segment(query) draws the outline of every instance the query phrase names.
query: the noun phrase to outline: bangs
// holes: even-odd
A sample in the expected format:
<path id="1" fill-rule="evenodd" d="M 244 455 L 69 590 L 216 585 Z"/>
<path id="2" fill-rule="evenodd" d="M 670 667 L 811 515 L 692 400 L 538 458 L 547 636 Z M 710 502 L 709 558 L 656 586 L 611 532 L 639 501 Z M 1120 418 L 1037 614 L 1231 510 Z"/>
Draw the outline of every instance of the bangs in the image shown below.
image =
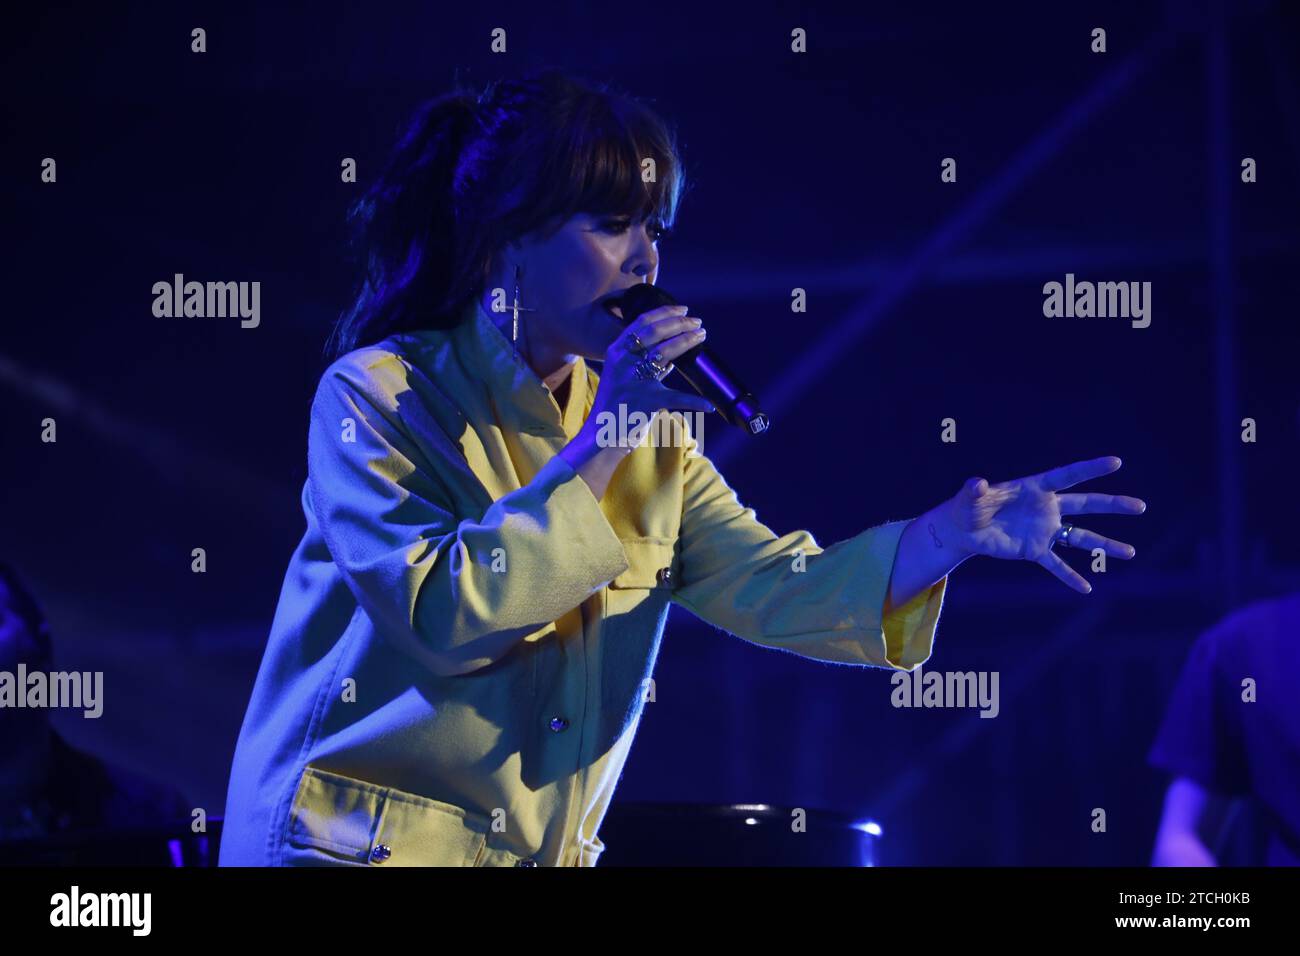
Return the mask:
<path id="1" fill-rule="evenodd" d="M 636 108 L 623 116 L 611 111 L 604 116 L 583 116 L 562 133 L 560 169 L 556 173 L 551 212 L 563 221 L 579 213 L 626 216 L 636 220 L 645 219 L 667 230 L 673 226 L 685 183 L 673 135 L 658 119 Z M 653 160 L 653 181 L 643 181 L 643 164 L 647 160 Z"/>

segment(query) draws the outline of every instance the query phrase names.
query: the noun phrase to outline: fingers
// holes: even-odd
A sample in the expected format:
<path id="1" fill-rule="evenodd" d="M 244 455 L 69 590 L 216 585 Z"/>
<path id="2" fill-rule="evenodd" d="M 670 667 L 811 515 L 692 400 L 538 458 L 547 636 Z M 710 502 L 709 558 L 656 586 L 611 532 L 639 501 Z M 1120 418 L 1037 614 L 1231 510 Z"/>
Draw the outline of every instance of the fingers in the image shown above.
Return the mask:
<path id="1" fill-rule="evenodd" d="M 698 345 L 706 339 L 706 332 L 703 328 L 687 330 L 651 347 L 651 351 L 656 351 L 668 361 L 674 360 Z"/>
<path id="2" fill-rule="evenodd" d="M 1086 480 L 1104 475 L 1118 470 L 1122 463 L 1117 456 L 1106 456 L 1099 458 L 1078 462 L 1052 469 L 1039 476 L 1047 490 L 1058 490 L 1069 487 Z"/>
<path id="3" fill-rule="evenodd" d="M 1049 548 L 1036 562 L 1045 568 L 1063 582 L 1072 588 L 1084 594 L 1090 593 L 1092 589 L 1091 585 L 1057 554 Z"/>
<path id="4" fill-rule="evenodd" d="M 1068 493 L 1057 496 L 1059 510 L 1064 515 L 1097 514 L 1116 514 L 1135 515 L 1145 513 L 1146 503 L 1140 499 L 1128 496 L 1093 493 Z"/>
<path id="5" fill-rule="evenodd" d="M 658 345 L 684 332 L 700 329 L 702 324 L 700 319 L 687 315 L 688 306 L 670 305 L 652 310 L 642 315 L 627 328 L 630 333 L 634 333 L 644 346 L 651 347 Z M 633 340 L 629 333 L 626 339 L 630 348 Z"/>
<path id="6" fill-rule="evenodd" d="M 614 345 L 621 346 L 624 352 L 635 354 L 640 351 L 634 343 L 638 341 L 646 348 L 660 341 L 653 336 L 653 324 L 660 318 L 685 315 L 686 307 L 678 305 L 666 305 L 646 312 L 625 327 L 624 331 L 616 339 Z"/>
<path id="7" fill-rule="evenodd" d="M 1101 535 L 1074 525 L 1069 532 L 1067 546 L 1090 551 L 1097 548 L 1102 548 L 1107 555 L 1127 560 L 1135 556 L 1135 549 L 1130 545 Z"/>

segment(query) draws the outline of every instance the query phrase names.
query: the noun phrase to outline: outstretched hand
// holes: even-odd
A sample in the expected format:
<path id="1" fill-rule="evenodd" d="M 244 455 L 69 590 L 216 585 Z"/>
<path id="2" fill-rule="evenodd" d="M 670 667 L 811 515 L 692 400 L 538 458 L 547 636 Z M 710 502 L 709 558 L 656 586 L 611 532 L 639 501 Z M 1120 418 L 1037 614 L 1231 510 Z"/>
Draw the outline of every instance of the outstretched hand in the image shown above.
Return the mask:
<path id="1" fill-rule="evenodd" d="M 1056 534 L 1063 527 L 1062 515 L 1103 514 L 1141 515 L 1146 509 L 1146 503 L 1130 496 L 1095 493 L 1057 493 L 1084 481 L 1114 472 L 1122 466 L 1120 458 L 1109 456 L 1065 465 L 1036 475 L 991 485 L 983 478 L 971 478 L 952 501 L 951 517 L 965 553 L 997 558 L 1034 561 L 1076 590 L 1089 594 L 1092 586 L 1052 549 Z M 1100 547 L 1110 557 L 1132 559 L 1136 550 L 1130 545 L 1079 527 L 1073 527 L 1062 544 L 1088 551 Z"/>

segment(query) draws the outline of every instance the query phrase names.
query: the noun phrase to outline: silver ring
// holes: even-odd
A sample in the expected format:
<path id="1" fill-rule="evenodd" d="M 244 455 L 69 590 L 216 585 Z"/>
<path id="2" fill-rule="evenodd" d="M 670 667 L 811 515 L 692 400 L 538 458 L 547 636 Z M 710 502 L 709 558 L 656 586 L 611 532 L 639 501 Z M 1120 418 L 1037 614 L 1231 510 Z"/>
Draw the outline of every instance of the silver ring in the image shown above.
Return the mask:
<path id="1" fill-rule="evenodd" d="M 1069 545 L 1068 537 L 1071 531 L 1074 530 L 1074 526 L 1069 524 L 1063 524 L 1058 530 L 1054 536 L 1053 540 L 1053 544 L 1058 543 Z"/>
<path id="2" fill-rule="evenodd" d="M 632 339 L 632 350 L 637 353 L 644 353 L 646 350 L 646 346 L 642 342 L 635 332 L 629 331 L 629 334 Z"/>
<path id="3" fill-rule="evenodd" d="M 660 382 L 672 369 L 672 363 L 660 364 L 662 356 L 656 351 L 652 356 L 645 356 L 634 368 L 634 373 L 638 379 L 645 380 L 653 379 Z"/>

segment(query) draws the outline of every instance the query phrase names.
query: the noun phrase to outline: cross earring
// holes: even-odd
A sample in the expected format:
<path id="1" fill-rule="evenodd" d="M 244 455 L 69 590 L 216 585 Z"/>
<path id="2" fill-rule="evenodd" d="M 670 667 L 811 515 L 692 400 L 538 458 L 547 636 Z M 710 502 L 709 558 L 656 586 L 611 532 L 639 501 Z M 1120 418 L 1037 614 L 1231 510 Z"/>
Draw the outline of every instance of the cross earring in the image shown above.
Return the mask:
<path id="1" fill-rule="evenodd" d="M 517 363 L 522 361 L 518 350 L 519 316 L 519 311 L 536 311 L 536 309 L 523 307 L 519 304 L 520 297 L 521 269 L 517 264 L 515 268 L 515 285 L 512 309 L 513 316 L 512 323 L 512 334 L 511 339 L 514 352 L 514 357 Z"/>

